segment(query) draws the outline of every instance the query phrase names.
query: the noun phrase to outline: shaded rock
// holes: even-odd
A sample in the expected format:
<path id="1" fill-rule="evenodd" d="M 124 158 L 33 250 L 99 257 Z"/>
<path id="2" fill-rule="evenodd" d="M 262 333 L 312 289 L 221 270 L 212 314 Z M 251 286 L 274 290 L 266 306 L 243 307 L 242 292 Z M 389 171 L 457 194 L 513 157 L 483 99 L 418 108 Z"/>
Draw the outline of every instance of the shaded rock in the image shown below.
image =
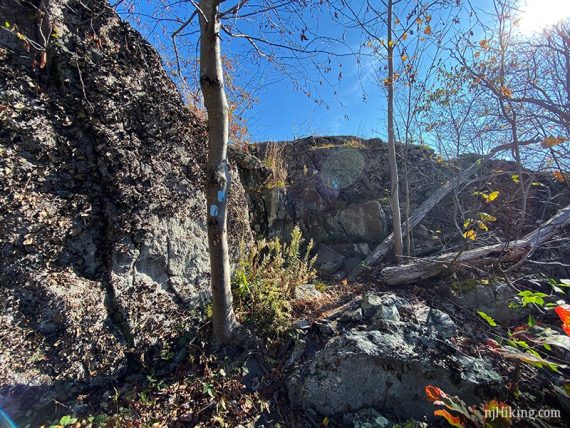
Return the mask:
<path id="1" fill-rule="evenodd" d="M 323 246 L 318 249 L 318 254 L 317 259 L 315 263 L 315 267 L 321 272 L 326 275 L 330 275 L 338 271 L 342 266 L 346 258 L 331 248 L 327 246 Z"/>
<path id="2" fill-rule="evenodd" d="M 323 322 L 319 322 L 318 321 L 317 326 L 320 332 L 321 333 L 325 335 L 332 336 L 330 335 L 338 334 L 339 328 L 338 322 L 336 321 L 325 321 Z"/>
<path id="3" fill-rule="evenodd" d="M 343 270 L 346 272 L 350 272 L 355 268 L 361 263 L 363 259 L 353 257 L 345 260 L 343 266 Z"/>
<path id="4" fill-rule="evenodd" d="M 369 293 L 363 297 L 361 305 L 363 316 L 368 319 L 375 319 L 377 320 L 382 319 L 396 322 L 400 321 L 400 313 L 399 315 L 398 307 L 406 308 L 410 305 L 403 299 L 392 293 L 385 293 L 379 294 Z"/>
<path id="5" fill-rule="evenodd" d="M 228 148 L 228 158 L 237 165 L 242 185 L 249 190 L 259 190 L 269 179 L 272 173 L 271 169 L 263 164 L 260 159 L 250 153 L 246 150 L 243 150 L 231 144 Z"/>
<path id="6" fill-rule="evenodd" d="M 340 320 L 344 322 L 362 322 L 364 319 L 363 312 L 361 308 L 357 308 L 357 309 L 350 311 L 348 311 L 341 315 Z"/>
<path id="7" fill-rule="evenodd" d="M 306 340 L 300 339 L 296 341 L 292 352 L 288 358 L 285 363 L 285 368 L 291 367 L 294 364 L 300 359 L 305 351 L 307 344 Z"/>
<path id="8" fill-rule="evenodd" d="M 458 334 L 457 327 L 456 325 L 447 313 L 446 313 L 445 313 L 436 309 L 432 311 L 432 315 L 428 323 L 428 326 L 433 327 L 441 337 L 446 338 L 450 338 Z"/>
<path id="9" fill-rule="evenodd" d="M 360 204 L 351 205 L 333 214 L 326 215 L 325 220 L 330 238 L 342 242 L 381 242 L 386 234 L 386 217 L 380 205 L 377 201 L 371 201 Z"/>
<path id="10" fill-rule="evenodd" d="M 373 316 L 383 305 L 383 301 L 382 297 L 376 294 L 368 294 L 363 297 L 361 305 L 362 312 L 364 317 L 368 318 Z"/>
<path id="11" fill-rule="evenodd" d="M 480 311 L 484 312 L 500 323 L 507 324 L 521 319 L 527 317 L 530 312 L 529 308 L 515 308 L 509 307 L 509 304 L 515 300 L 517 292 L 511 288 L 508 284 L 472 284 L 465 281 L 453 287 L 452 291 L 453 299 L 458 303 L 467 307 L 475 311 Z"/>
<path id="12" fill-rule="evenodd" d="M 363 409 L 358 412 L 354 414 L 345 415 L 343 419 L 343 424 L 348 427 L 361 428 L 390 428 L 393 424 L 378 412 L 371 408 L 366 408 L 368 409 Z"/>
<path id="13" fill-rule="evenodd" d="M 352 329 L 345 334 L 331 339 L 316 355 L 313 361 L 300 369 L 291 377 L 288 385 L 289 395 L 293 404 L 315 411 L 322 415 L 334 416 L 369 407 L 395 414 L 402 418 L 418 418 L 433 415 L 433 407 L 424 397 L 424 387 L 429 384 L 436 384 L 447 392 L 458 395 L 467 402 L 480 402 L 485 390 L 500 386 L 501 378 L 486 361 L 477 358 L 464 356 L 460 354 L 447 356 L 438 352 L 436 342 L 431 342 L 419 332 L 413 329 L 405 329 L 397 333 L 373 331 L 360 331 Z M 426 352 L 426 345 L 433 352 Z"/>
<path id="14" fill-rule="evenodd" d="M 311 323 L 309 320 L 305 319 L 301 319 L 293 324 L 293 328 L 305 330 L 310 328 L 312 324 Z"/>

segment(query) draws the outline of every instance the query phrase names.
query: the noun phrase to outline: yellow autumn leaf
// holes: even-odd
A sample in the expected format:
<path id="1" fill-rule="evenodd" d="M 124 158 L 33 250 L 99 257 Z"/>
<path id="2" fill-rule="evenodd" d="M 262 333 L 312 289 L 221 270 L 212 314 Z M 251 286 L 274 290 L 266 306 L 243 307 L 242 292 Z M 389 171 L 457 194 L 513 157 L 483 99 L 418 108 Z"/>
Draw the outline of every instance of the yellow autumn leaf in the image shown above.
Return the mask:
<path id="1" fill-rule="evenodd" d="M 476 239 L 477 235 L 476 231 L 472 229 L 469 230 L 463 233 L 463 237 L 467 239 L 469 239 L 473 241 Z"/>
<path id="2" fill-rule="evenodd" d="M 471 223 L 471 219 L 466 219 L 468 220 L 465 220 L 463 224 L 464 228 L 467 228 Z"/>
<path id="3" fill-rule="evenodd" d="M 389 47 L 393 47 L 395 46 L 395 42 L 394 40 L 390 40 L 388 44 Z"/>
<path id="4" fill-rule="evenodd" d="M 481 221 L 477 223 L 478 227 L 482 230 L 484 231 L 488 231 L 489 230 L 487 226 L 484 222 Z"/>
<path id="5" fill-rule="evenodd" d="M 520 180 L 519 179 L 519 175 L 515 174 L 514 173 L 511 177 L 513 181 L 513 182 L 518 184 Z"/>
<path id="6" fill-rule="evenodd" d="M 483 221 L 491 222 L 495 222 L 497 219 L 496 217 L 491 215 L 487 213 L 482 212 L 478 214 L 480 219 Z"/>
<path id="7" fill-rule="evenodd" d="M 423 22 L 422 18 L 418 17 L 415 21 L 417 25 L 421 25 Z"/>
<path id="8" fill-rule="evenodd" d="M 512 96 L 512 92 L 509 88 L 505 86 L 501 86 L 501 93 L 504 97 L 509 98 L 513 97 Z"/>
<path id="9" fill-rule="evenodd" d="M 568 139 L 563 137 L 555 137 L 549 136 L 542 142 L 542 146 L 546 148 L 548 148 L 553 147 L 562 143 L 568 141 Z"/>
<path id="10" fill-rule="evenodd" d="M 479 43 L 479 44 L 484 50 L 488 50 L 489 48 L 489 44 L 488 40 L 481 40 Z"/>
<path id="11" fill-rule="evenodd" d="M 408 57 L 406 57 L 408 56 L 404 54 L 401 56 L 401 60 L 404 62 L 406 61 Z"/>
<path id="12" fill-rule="evenodd" d="M 322 426 L 326 426 L 325 427 L 329 426 L 330 422 L 329 418 L 326 416 L 325 416 L 322 421 Z"/>
<path id="13" fill-rule="evenodd" d="M 401 37 L 403 41 L 404 39 L 404 41 L 406 40 L 408 36 L 407 32 L 404 32 Z"/>
<path id="14" fill-rule="evenodd" d="M 498 191 L 493 191 L 488 195 L 487 202 L 491 202 L 495 200 L 499 196 L 500 192 Z"/>
<path id="15" fill-rule="evenodd" d="M 424 30 L 424 34 L 429 35 L 431 34 L 431 29 L 430 25 L 427 25 Z"/>

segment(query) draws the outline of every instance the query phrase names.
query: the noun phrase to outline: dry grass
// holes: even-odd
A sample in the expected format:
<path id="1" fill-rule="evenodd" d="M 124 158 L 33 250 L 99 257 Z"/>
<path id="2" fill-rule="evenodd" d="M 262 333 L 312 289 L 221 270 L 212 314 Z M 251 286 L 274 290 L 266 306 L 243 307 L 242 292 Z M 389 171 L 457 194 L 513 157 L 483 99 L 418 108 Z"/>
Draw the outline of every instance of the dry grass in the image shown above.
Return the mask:
<path id="1" fill-rule="evenodd" d="M 342 312 L 345 306 L 350 306 L 356 298 L 363 295 L 368 291 L 373 288 L 370 284 L 362 283 L 356 283 L 352 284 L 345 281 L 340 282 L 340 283 L 328 286 L 321 296 L 305 300 L 297 300 L 292 303 L 293 315 L 293 320 L 307 319 L 312 322 L 329 317 L 338 312 Z"/>
<path id="2" fill-rule="evenodd" d="M 363 149 L 367 146 L 363 144 L 361 140 L 354 138 L 348 140 L 341 143 L 327 143 L 311 147 L 312 150 L 326 149 L 335 148 L 342 148 Z"/>
<path id="3" fill-rule="evenodd" d="M 283 155 L 284 145 L 275 143 L 269 143 L 263 161 L 264 165 L 271 169 L 272 173 L 271 177 L 266 184 L 267 188 L 282 187 L 286 186 L 287 174 L 286 164 Z"/>

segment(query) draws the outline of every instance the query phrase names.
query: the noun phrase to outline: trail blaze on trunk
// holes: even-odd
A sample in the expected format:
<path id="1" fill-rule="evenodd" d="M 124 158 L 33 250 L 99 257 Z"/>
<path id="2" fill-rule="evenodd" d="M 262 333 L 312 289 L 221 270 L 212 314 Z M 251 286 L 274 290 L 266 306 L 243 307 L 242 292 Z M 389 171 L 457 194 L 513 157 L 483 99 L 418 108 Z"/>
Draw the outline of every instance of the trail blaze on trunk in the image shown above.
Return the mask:
<path id="1" fill-rule="evenodd" d="M 208 117 L 208 162 L 206 184 L 207 218 L 210 261 L 214 336 L 220 344 L 231 342 L 237 323 L 232 304 L 230 269 L 227 234 L 227 203 L 231 183 L 227 159 L 227 153 L 229 121 L 227 98 L 225 94 L 219 33 L 220 25 L 218 12 L 219 0 L 200 0 L 199 9 L 201 34 L 200 43 L 200 82 Z"/>

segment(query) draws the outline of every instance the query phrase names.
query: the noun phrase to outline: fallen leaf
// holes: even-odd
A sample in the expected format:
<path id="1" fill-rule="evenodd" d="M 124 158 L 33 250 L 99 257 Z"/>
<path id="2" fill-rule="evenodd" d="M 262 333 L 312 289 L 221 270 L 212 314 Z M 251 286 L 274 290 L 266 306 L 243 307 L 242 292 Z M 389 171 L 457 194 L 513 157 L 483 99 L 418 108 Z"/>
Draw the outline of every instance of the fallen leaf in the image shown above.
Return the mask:
<path id="1" fill-rule="evenodd" d="M 450 425 L 459 428 L 463 428 L 464 426 L 459 416 L 455 416 L 448 412 L 447 410 L 440 409 L 434 411 L 434 415 L 444 417 Z"/>

